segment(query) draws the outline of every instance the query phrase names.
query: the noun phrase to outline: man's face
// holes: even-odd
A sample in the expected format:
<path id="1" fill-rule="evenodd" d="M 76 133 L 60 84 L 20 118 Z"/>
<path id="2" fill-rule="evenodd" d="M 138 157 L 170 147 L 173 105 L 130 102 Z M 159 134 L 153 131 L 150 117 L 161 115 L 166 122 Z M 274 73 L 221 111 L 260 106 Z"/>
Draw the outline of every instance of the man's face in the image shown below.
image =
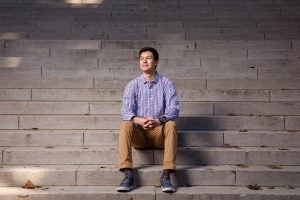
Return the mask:
<path id="1" fill-rule="evenodd" d="M 157 70 L 155 69 L 158 63 L 158 59 L 156 62 L 154 59 L 153 53 L 149 51 L 146 51 L 142 53 L 141 54 L 139 58 L 140 64 L 140 69 L 144 72 L 149 73 L 153 73 Z"/>

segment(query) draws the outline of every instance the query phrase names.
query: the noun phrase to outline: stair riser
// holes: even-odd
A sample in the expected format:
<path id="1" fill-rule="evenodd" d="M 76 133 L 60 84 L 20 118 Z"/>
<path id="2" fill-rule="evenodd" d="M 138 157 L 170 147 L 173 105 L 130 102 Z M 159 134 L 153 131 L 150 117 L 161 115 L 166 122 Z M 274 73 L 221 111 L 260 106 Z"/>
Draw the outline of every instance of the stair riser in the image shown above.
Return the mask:
<path id="1" fill-rule="evenodd" d="M 231 164 L 262 165 L 300 165 L 299 158 L 299 151 L 293 150 L 252 151 L 240 149 L 219 150 L 207 149 L 209 150 L 192 148 L 186 150 L 182 149 L 178 149 L 177 164 L 182 165 L 201 165 L 205 164 L 214 165 Z M 3 154 L 3 164 L 117 164 L 118 156 L 118 151 L 113 148 L 110 150 L 82 149 L 81 151 L 77 150 L 66 150 L 54 148 L 53 150 L 45 148 L 45 150 L 19 151 L 15 151 L 12 149 L 5 150 Z M 154 150 L 154 156 L 153 154 L 153 150 L 134 150 L 133 153 L 134 163 L 142 165 L 162 164 L 163 160 L 163 150 Z M 33 161 L 32 158 L 36 158 Z"/>
<path id="2" fill-rule="evenodd" d="M 246 171 L 247 169 L 239 171 L 231 170 L 209 170 L 201 169 L 201 167 L 194 167 L 190 166 L 185 169 L 178 169 L 175 174 L 172 175 L 171 179 L 175 185 L 186 186 L 212 185 L 237 186 L 245 186 L 257 184 L 260 186 L 282 186 L 291 185 L 295 187 L 300 186 L 299 178 L 300 172 L 298 171 L 283 171 L 279 170 L 269 171 Z M 105 168 L 92 170 L 87 170 L 83 167 L 80 169 L 76 170 L 74 166 L 69 166 L 69 169 L 57 170 L 43 170 L 43 168 L 30 170 L 27 171 L 25 167 L 23 169 L 7 172 L 0 172 L 1 181 L 0 186 L 13 187 L 22 187 L 28 179 L 36 185 L 45 186 L 71 186 L 75 185 L 90 186 L 117 186 L 123 177 L 122 173 L 115 169 L 110 170 Z M 134 173 L 135 185 L 151 186 L 160 184 L 161 169 L 147 170 L 147 168 L 139 167 Z"/>

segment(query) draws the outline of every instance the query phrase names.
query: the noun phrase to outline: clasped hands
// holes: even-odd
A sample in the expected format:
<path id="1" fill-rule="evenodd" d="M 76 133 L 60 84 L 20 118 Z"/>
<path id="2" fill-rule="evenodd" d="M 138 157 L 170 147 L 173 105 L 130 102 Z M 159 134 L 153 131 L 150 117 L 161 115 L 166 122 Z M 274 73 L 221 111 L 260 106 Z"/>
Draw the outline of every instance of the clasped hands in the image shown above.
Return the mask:
<path id="1" fill-rule="evenodd" d="M 133 120 L 134 123 L 139 125 L 145 130 L 150 130 L 160 125 L 160 123 L 159 119 L 155 119 L 151 117 L 143 118 L 138 117 L 134 117 Z"/>

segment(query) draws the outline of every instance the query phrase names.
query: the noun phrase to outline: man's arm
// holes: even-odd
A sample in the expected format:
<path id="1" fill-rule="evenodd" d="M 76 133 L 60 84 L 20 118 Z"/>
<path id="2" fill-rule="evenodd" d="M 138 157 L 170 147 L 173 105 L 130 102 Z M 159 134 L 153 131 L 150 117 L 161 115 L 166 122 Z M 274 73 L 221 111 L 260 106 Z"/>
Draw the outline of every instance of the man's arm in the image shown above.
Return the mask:
<path id="1" fill-rule="evenodd" d="M 158 119 L 160 119 L 160 123 L 164 123 L 169 120 L 174 120 L 178 118 L 179 114 L 179 103 L 176 91 L 175 85 L 170 81 L 167 81 L 165 87 L 165 101 L 166 105 L 165 110 L 165 114 Z"/>
<path id="2" fill-rule="evenodd" d="M 122 106 L 121 113 L 121 117 L 124 121 L 128 121 L 132 120 L 132 118 L 136 116 L 137 105 L 135 100 L 136 90 L 136 86 L 134 81 L 132 81 L 128 83 L 124 91 Z"/>

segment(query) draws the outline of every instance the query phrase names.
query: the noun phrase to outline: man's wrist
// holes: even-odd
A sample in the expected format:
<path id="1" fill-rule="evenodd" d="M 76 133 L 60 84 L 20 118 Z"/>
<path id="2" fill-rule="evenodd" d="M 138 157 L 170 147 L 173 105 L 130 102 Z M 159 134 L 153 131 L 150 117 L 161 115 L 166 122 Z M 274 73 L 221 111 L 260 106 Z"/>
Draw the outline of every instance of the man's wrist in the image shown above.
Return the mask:
<path id="1" fill-rule="evenodd" d="M 134 122 L 135 122 L 135 120 L 136 116 L 132 116 L 134 117 L 131 117 L 131 121 Z"/>
<path id="2" fill-rule="evenodd" d="M 168 121 L 166 117 L 164 116 L 162 117 L 160 117 L 159 120 L 160 124 L 163 124 Z"/>

